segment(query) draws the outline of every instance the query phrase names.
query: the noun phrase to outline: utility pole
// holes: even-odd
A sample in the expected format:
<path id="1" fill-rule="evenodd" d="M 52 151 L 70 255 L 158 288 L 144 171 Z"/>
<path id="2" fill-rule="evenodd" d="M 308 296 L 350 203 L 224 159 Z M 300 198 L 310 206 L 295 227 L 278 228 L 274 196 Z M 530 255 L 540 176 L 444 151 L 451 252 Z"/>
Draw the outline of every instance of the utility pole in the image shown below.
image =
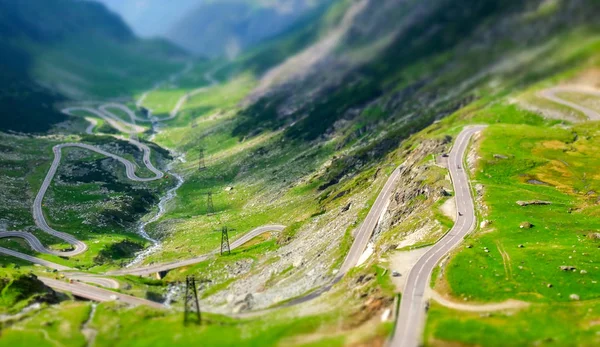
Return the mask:
<path id="1" fill-rule="evenodd" d="M 230 231 L 235 231 L 235 229 L 228 229 L 228 227 L 227 226 L 223 226 L 221 230 L 221 244 L 220 255 L 223 255 L 226 251 L 228 255 L 232 252 L 230 252 L 230 247 L 228 233 Z"/>
<path id="2" fill-rule="evenodd" d="M 213 193 L 210 191 L 206 193 L 207 197 L 207 215 L 213 215 L 215 212 L 213 202 Z"/>
<path id="3" fill-rule="evenodd" d="M 198 169 L 198 171 L 202 171 L 206 169 L 205 156 L 205 151 L 203 147 L 200 147 L 199 150 Z"/>
<path id="4" fill-rule="evenodd" d="M 196 283 L 194 276 L 187 276 L 186 279 L 185 302 L 184 311 L 184 325 L 186 326 L 190 323 L 194 323 L 197 325 L 201 325 L 201 313 L 197 294 Z"/>

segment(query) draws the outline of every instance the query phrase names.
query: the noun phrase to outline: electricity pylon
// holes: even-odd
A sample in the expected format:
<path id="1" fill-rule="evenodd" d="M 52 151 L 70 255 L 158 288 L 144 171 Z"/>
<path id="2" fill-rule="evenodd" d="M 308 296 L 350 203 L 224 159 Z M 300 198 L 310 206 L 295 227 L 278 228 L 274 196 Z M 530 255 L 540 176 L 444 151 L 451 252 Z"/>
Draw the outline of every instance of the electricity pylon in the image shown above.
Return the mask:
<path id="1" fill-rule="evenodd" d="M 198 170 L 201 171 L 205 170 L 206 168 L 205 157 L 205 153 L 204 148 L 201 147 L 199 150 L 198 166 Z"/>
<path id="2" fill-rule="evenodd" d="M 226 251 L 228 255 L 229 254 L 231 253 L 230 248 L 228 233 L 230 231 L 235 231 L 235 229 L 228 229 L 228 227 L 227 226 L 223 226 L 221 230 L 221 244 L 220 255 L 223 255 Z"/>
<path id="3" fill-rule="evenodd" d="M 184 325 L 189 325 L 187 324 L 193 323 L 197 325 L 201 325 L 201 313 L 197 293 L 195 277 L 191 276 L 187 276 L 186 279 L 185 300 L 184 313 Z"/>
<path id="4" fill-rule="evenodd" d="M 207 215 L 213 215 L 215 212 L 213 202 L 213 193 L 210 191 L 206 193 L 207 197 Z"/>

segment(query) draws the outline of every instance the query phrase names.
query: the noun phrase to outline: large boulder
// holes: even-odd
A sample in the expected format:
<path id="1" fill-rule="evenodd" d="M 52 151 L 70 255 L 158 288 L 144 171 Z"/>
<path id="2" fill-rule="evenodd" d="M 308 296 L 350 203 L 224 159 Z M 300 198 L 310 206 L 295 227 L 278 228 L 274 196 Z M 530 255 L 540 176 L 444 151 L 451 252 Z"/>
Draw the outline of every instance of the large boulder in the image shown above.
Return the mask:
<path id="1" fill-rule="evenodd" d="M 592 233 L 587 234 L 587 238 L 588 238 L 592 240 L 600 240 L 600 233 L 596 232 Z"/>
<path id="2" fill-rule="evenodd" d="M 520 228 L 523 229 L 529 229 L 533 227 L 533 226 L 534 225 L 529 222 L 525 221 L 520 224 Z"/>

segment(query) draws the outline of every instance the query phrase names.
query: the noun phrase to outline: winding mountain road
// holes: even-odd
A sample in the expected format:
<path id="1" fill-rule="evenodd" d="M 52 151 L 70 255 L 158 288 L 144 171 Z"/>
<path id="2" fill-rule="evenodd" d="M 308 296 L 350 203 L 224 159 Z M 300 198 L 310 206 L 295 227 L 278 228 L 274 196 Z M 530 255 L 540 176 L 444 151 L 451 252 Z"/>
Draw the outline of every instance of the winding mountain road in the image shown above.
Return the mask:
<path id="1" fill-rule="evenodd" d="M 212 256 L 218 254 L 219 250 L 218 249 L 206 254 L 196 257 L 184 260 L 155 264 L 148 266 L 128 269 L 124 269 L 108 272 L 107 275 L 135 275 L 142 276 L 167 271 L 174 269 L 199 263 L 208 259 Z M 233 250 L 241 246 L 256 237 L 268 232 L 279 232 L 286 228 L 282 225 L 267 225 L 256 228 L 230 243 L 230 249 Z"/>
<path id="2" fill-rule="evenodd" d="M 449 232 L 419 259 L 409 274 L 402 297 L 396 326 L 391 346 L 398 347 L 415 347 L 419 345 L 421 334 L 425 319 L 425 293 L 428 286 L 432 271 L 436 264 L 461 242 L 467 234 L 474 230 L 476 221 L 474 205 L 467 173 L 463 165 L 463 160 L 470 140 L 474 134 L 483 130 L 486 126 L 472 126 L 464 129 L 458 136 L 449 156 L 449 169 L 454 187 L 457 210 L 456 222 Z"/>
<path id="3" fill-rule="evenodd" d="M 575 93 L 586 94 L 596 96 L 600 96 L 600 91 L 589 87 L 574 85 L 565 85 L 563 86 L 559 86 L 540 91 L 537 96 L 539 96 L 553 102 L 563 105 L 581 112 L 591 120 L 596 121 L 600 120 L 600 113 L 597 111 L 562 98 L 557 95 L 557 93 Z"/>
<path id="4" fill-rule="evenodd" d="M 125 165 L 127 177 L 131 180 L 139 182 L 148 182 L 164 178 L 164 173 L 156 168 L 151 161 L 151 148 L 135 139 L 136 133 L 144 132 L 145 128 L 135 125 L 136 121 L 149 122 L 150 120 L 137 117 L 135 113 L 126 106 L 118 103 L 107 103 L 96 109 L 84 106 L 67 107 L 61 112 L 73 116 L 75 112 L 87 112 L 104 120 L 112 127 L 122 132 L 130 134 L 130 138 L 125 140 L 136 146 L 143 154 L 143 163 L 155 176 L 146 178 L 135 175 L 137 165 L 130 161 L 117 155 L 108 152 L 96 146 L 80 143 L 72 143 L 60 144 L 53 147 L 54 159 L 37 194 L 32 207 L 32 212 L 35 223 L 41 230 L 70 244 L 74 249 L 67 251 L 57 251 L 46 248 L 33 234 L 25 232 L 15 231 L 0 232 L 0 238 L 18 237 L 26 240 L 33 250 L 43 253 L 69 257 L 79 255 L 87 250 L 87 245 L 69 234 L 58 231 L 49 226 L 45 218 L 42 207 L 45 195 L 55 175 L 62 158 L 62 148 L 77 147 L 98 153 L 116 160 Z M 191 95 L 195 95 L 208 89 L 210 87 L 201 87 L 179 99 L 169 117 L 157 121 L 165 121 L 175 118 L 183 105 Z M 124 120 L 110 111 L 111 108 L 120 110 L 129 116 L 130 122 Z M 93 134 L 93 130 L 97 123 L 95 119 L 89 117 L 90 125 L 86 129 L 86 133 Z M 212 85 L 218 83 L 207 71 L 206 77 Z M 184 71 L 189 71 L 189 64 Z"/>
<path id="5" fill-rule="evenodd" d="M 143 154 L 143 164 L 155 175 L 151 177 L 140 177 L 136 175 L 136 164 L 122 157 L 106 151 L 96 146 L 82 143 L 66 143 L 53 146 L 54 159 L 37 194 L 32 207 L 32 212 L 35 223 L 41 230 L 70 244 L 74 249 L 66 251 L 58 251 L 46 248 L 36 236 L 30 233 L 21 231 L 6 231 L 0 232 L 0 238 L 23 238 L 35 252 L 70 257 L 81 254 L 88 249 L 86 244 L 69 234 L 56 230 L 49 226 L 43 212 L 43 200 L 55 176 L 62 159 L 62 149 L 70 147 L 88 150 L 116 160 L 125 166 L 127 179 L 139 182 L 148 182 L 164 178 L 164 173 L 156 168 L 151 161 L 151 151 L 149 147 L 135 139 L 135 135 L 145 129 L 136 125 L 136 121 L 148 122 L 149 120 L 140 118 L 126 106 L 118 103 L 108 103 L 100 106 L 98 110 L 90 107 L 77 106 L 63 109 L 64 114 L 73 115 L 78 111 L 90 113 L 104 120 L 115 129 L 130 134 L 130 138 L 125 140 L 135 145 Z M 66 277 L 72 280 L 88 282 L 110 288 L 119 288 L 118 281 L 98 275 L 78 272 L 73 272 L 74 269 L 16 251 L 0 247 L 0 252 L 12 256 L 37 264 L 60 271 L 64 271 Z M 103 291 L 99 288 L 69 283 L 57 280 L 44 279 L 46 284 L 56 289 L 71 291 L 75 294 L 89 299 L 103 301 L 111 300 L 115 293 L 108 291 Z M 217 253 L 213 251 L 205 255 L 186 260 L 160 264 L 139 268 L 135 268 L 112 272 L 109 274 L 122 275 L 129 274 L 146 275 L 198 263 Z M 269 225 L 259 227 L 242 236 L 231 243 L 231 249 L 235 249 L 255 237 L 267 232 L 284 230 L 285 226 L 280 225 Z M 210 87 L 201 87 L 187 94 L 179 100 L 169 117 L 157 120 L 164 121 L 175 118 L 183 105 L 190 97 L 208 89 Z M 125 296 L 122 301 L 153 306 L 158 304 L 148 301 L 136 301 Z M 122 119 L 110 110 L 115 108 L 129 115 L 130 122 Z M 88 118 L 90 125 L 86 129 L 86 134 L 93 134 L 93 130 L 97 123 L 96 119 Z M 211 77 L 207 77 L 212 86 L 218 82 Z M 119 136 L 113 136 L 117 138 L 124 139 Z"/>
<path id="6" fill-rule="evenodd" d="M 134 120 L 145 122 L 152 121 L 154 120 L 159 122 L 166 121 L 173 119 L 178 115 L 181 109 L 190 98 L 198 94 L 205 92 L 219 83 L 219 81 L 214 78 L 213 74 L 220 68 L 218 67 L 213 70 L 209 71 L 204 74 L 204 78 L 210 83 L 208 85 L 193 90 L 187 93 L 183 96 L 179 98 L 176 104 L 173 109 L 169 114 L 169 116 L 162 118 L 153 117 L 153 120 L 143 119 L 137 117 L 133 114 L 132 120 L 136 119 Z M 142 107 L 144 102 L 147 97 L 153 90 L 144 93 L 137 102 L 136 105 L 138 107 Z M 122 105 L 118 104 L 110 104 L 105 106 L 111 107 L 115 106 L 121 108 Z M 122 110 L 129 113 L 131 118 L 131 112 L 128 108 Z M 150 112 L 153 111 L 149 108 Z"/>
<path id="7" fill-rule="evenodd" d="M 392 172 L 368 213 L 365 219 L 358 228 L 353 242 L 349 251 L 335 277 L 328 283 L 306 294 L 288 301 L 284 306 L 292 306 L 307 302 L 319 297 L 328 291 L 345 276 L 348 271 L 357 265 L 360 258 L 365 251 L 382 214 L 386 211 L 396 184 L 401 172 L 403 165 L 400 165 Z"/>
<path id="8" fill-rule="evenodd" d="M 462 163 L 470 138 L 476 133 L 484 129 L 484 126 L 472 126 L 464 129 L 458 137 L 449 157 L 449 168 L 456 194 L 457 211 L 461 212 L 462 216 L 458 215 L 454 227 L 441 240 L 419 259 L 417 263 L 410 271 L 402 298 L 396 326 L 391 344 L 394 347 L 414 347 L 419 345 L 425 320 L 425 296 L 432 270 L 440 260 L 462 241 L 464 237 L 475 228 L 475 215 L 473 199 L 471 193 L 468 178 Z M 588 87 L 572 85 L 564 85 L 551 88 L 538 92 L 538 96 L 581 112 L 592 121 L 600 120 L 600 112 L 562 98 L 556 94 L 568 92 L 600 96 L 600 91 Z"/>
<path id="9" fill-rule="evenodd" d="M 0 247 L 0 253 L 6 254 L 29 262 L 60 271 L 66 271 L 73 270 L 72 268 L 58 264 L 35 257 L 19 252 L 2 247 Z M 19 235 L 5 236 L 8 237 L 15 237 L 24 238 L 29 242 L 31 241 L 24 236 L 29 233 L 17 232 L 25 235 Z M 33 249 L 40 253 L 43 253 L 44 248 L 41 244 L 40 246 L 42 250 L 41 252 L 32 246 Z M 39 242 L 38 238 L 34 238 L 35 242 Z M 10 231 L 6 233 L 11 233 Z"/>
<path id="10" fill-rule="evenodd" d="M 56 230 L 49 226 L 44 215 L 43 208 L 43 200 L 61 162 L 62 156 L 62 149 L 70 147 L 86 149 L 117 160 L 125 166 L 127 177 L 131 180 L 141 182 L 148 182 L 162 178 L 164 174 L 153 166 L 150 160 L 150 149 L 143 144 L 139 144 L 144 151 L 144 162 L 147 168 L 154 173 L 154 177 L 146 178 L 138 177 L 135 172 L 137 166 L 129 160 L 103 150 L 98 147 L 81 143 L 67 143 L 57 145 L 53 147 L 54 159 L 38 192 L 32 206 L 32 212 L 35 223 L 41 230 L 66 242 L 73 246 L 73 250 L 65 251 L 57 251 L 45 248 L 39 240 L 32 234 L 24 232 L 14 231 L 0 232 L 0 238 L 17 237 L 25 239 L 30 245 L 37 252 L 69 257 L 79 255 L 87 250 L 87 245 L 73 236 L 69 234 Z"/>
<path id="11" fill-rule="evenodd" d="M 111 291 L 82 283 L 76 282 L 69 283 L 61 280 L 52 279 L 45 277 L 39 277 L 40 280 L 46 285 L 56 290 L 73 293 L 73 295 L 91 300 L 100 302 L 115 301 L 120 301 L 135 306 L 143 305 L 159 309 L 163 309 L 166 307 L 163 304 L 116 292 Z"/>

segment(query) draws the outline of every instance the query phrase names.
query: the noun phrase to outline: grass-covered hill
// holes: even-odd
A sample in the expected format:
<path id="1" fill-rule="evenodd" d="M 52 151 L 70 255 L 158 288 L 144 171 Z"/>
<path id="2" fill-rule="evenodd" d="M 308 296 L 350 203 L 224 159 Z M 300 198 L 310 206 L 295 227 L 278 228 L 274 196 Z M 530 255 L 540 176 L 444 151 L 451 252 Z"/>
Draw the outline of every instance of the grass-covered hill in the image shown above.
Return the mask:
<path id="1" fill-rule="evenodd" d="M 68 98 L 83 99 L 128 96 L 131 90 L 142 90 L 180 67 L 178 61 L 186 55 L 177 48 L 163 41 L 144 41 L 135 37 L 123 21 L 100 4 L 88 1 L 60 0 L 42 0 L 18 1 L 2 0 L 0 4 L 0 52 L 3 58 L 0 67 L 0 105 L 3 115 L 0 119 L 0 129 L 4 130 L 41 132 L 49 129 L 49 125 L 65 119 L 54 108 L 54 104 Z"/>

